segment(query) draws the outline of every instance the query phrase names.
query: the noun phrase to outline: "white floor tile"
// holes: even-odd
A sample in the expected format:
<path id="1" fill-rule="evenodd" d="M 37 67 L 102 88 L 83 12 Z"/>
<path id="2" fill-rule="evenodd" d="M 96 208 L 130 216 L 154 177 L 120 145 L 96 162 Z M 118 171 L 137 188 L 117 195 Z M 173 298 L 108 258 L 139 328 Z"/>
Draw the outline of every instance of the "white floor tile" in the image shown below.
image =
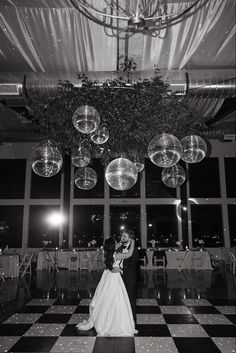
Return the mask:
<path id="1" fill-rule="evenodd" d="M 6 320 L 5 319 L 4 324 L 31 324 L 29 323 L 33 324 L 42 316 L 41 312 L 40 314 L 35 313 L 31 314 L 29 313 L 17 314 L 18 313 L 14 314 Z"/>
<path id="2" fill-rule="evenodd" d="M 0 339 L 0 352 L 8 352 L 13 346 L 21 337 L 17 336 L 11 336 L 5 337 L 1 336 Z"/>
<path id="3" fill-rule="evenodd" d="M 185 306 L 184 305 L 180 306 L 175 306 L 169 305 L 167 306 L 160 306 L 160 311 L 161 309 L 162 314 L 191 314 L 191 311 Z"/>
<path id="4" fill-rule="evenodd" d="M 168 327 L 172 337 L 208 337 L 208 335 L 202 326 L 197 324 L 168 324 Z"/>
<path id="5" fill-rule="evenodd" d="M 78 306 L 70 306 L 54 305 L 56 306 L 51 306 L 51 307 L 47 309 L 46 314 L 73 314 L 75 311 L 77 307 Z"/>
<path id="6" fill-rule="evenodd" d="M 164 319 L 162 314 L 137 314 L 137 323 L 140 324 L 154 324 L 158 325 L 159 324 L 166 324 L 165 319 Z"/>
<path id="7" fill-rule="evenodd" d="M 72 352 L 76 353 L 80 352 L 87 353 L 92 353 L 95 342 L 96 337 L 59 337 L 55 344 L 51 350 L 50 352 L 61 353 L 68 352 Z"/>
<path id="8" fill-rule="evenodd" d="M 236 353 L 236 338 L 220 337 L 213 338 L 215 337 L 211 338 L 220 350 L 223 353 Z"/>

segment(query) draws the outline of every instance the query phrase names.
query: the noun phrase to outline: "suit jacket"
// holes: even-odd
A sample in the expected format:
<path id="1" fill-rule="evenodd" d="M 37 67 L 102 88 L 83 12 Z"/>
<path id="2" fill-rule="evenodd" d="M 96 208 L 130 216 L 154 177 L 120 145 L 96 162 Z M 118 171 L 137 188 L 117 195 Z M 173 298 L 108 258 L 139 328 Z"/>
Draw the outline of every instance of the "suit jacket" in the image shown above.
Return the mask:
<path id="1" fill-rule="evenodd" d="M 125 282 L 136 283 L 136 278 L 138 259 L 138 251 L 137 247 L 134 247 L 134 250 L 132 255 L 130 258 L 123 260 L 123 279 Z"/>

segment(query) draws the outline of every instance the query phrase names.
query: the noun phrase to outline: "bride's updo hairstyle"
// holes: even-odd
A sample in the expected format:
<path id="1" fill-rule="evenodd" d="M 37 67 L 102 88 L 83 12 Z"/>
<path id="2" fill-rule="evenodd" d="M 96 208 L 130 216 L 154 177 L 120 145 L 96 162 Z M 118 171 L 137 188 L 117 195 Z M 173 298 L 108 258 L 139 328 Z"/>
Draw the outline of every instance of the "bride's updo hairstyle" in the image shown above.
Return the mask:
<path id="1" fill-rule="evenodd" d="M 104 245 L 104 249 L 105 263 L 106 269 L 112 270 L 113 267 L 114 259 L 113 255 L 115 251 L 115 242 L 114 238 L 110 237 L 106 239 Z"/>

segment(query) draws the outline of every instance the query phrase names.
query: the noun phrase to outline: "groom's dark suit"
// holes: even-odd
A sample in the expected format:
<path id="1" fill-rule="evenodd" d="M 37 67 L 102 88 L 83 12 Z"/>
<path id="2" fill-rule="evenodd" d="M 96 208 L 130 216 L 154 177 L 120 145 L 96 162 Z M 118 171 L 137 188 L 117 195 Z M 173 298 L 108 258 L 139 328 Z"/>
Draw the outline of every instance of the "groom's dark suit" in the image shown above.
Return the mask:
<path id="1" fill-rule="evenodd" d="M 135 323 L 136 321 L 136 279 L 137 275 L 136 273 L 138 258 L 138 250 L 135 246 L 134 249 L 132 256 L 130 258 L 123 260 L 123 279 L 129 298 L 131 306 L 134 319 Z M 129 246 L 126 248 L 129 249 Z"/>

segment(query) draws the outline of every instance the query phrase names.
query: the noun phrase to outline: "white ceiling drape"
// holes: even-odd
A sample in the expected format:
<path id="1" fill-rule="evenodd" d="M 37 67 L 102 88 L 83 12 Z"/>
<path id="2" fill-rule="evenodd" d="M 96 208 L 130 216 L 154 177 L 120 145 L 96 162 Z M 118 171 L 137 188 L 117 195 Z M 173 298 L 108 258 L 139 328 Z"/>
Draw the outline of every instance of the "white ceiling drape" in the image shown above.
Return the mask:
<path id="1" fill-rule="evenodd" d="M 152 70 L 156 64 L 160 69 L 174 70 L 191 69 L 199 68 L 203 70 L 218 68 L 235 68 L 235 22 L 236 0 L 200 0 L 198 11 L 174 25 L 162 30 L 159 37 L 152 37 L 144 33 L 134 35 L 128 39 L 124 39 L 106 35 L 102 26 L 89 19 L 74 8 L 69 0 L 0 0 L 0 80 L 1 82 L 1 72 L 20 73 L 34 72 L 39 73 L 44 72 L 48 73 L 65 74 L 88 71 L 115 71 L 117 67 L 117 58 L 125 52 L 136 60 L 138 64 L 137 70 Z M 223 98 L 217 99 L 208 99 L 193 100 L 191 104 L 199 110 L 203 116 L 211 116 L 217 112 L 223 102 Z M 195 0 L 167 0 L 167 13 L 180 12 L 195 2 Z M 107 6 L 108 0 L 88 0 L 94 5 L 98 5 L 101 9 Z M 118 0 L 121 5 L 128 8 L 134 6 L 135 0 Z"/>

